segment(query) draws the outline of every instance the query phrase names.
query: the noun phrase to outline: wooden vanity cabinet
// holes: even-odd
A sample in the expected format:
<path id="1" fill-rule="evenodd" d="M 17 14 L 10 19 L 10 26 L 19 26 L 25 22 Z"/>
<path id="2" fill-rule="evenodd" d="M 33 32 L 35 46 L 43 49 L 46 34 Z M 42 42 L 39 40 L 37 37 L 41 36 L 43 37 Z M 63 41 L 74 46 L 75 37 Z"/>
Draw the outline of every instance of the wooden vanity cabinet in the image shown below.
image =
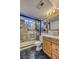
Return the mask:
<path id="1" fill-rule="evenodd" d="M 43 49 L 44 53 L 45 53 L 52 59 L 58 59 L 59 53 L 59 40 L 55 38 L 45 37 L 43 37 Z"/>

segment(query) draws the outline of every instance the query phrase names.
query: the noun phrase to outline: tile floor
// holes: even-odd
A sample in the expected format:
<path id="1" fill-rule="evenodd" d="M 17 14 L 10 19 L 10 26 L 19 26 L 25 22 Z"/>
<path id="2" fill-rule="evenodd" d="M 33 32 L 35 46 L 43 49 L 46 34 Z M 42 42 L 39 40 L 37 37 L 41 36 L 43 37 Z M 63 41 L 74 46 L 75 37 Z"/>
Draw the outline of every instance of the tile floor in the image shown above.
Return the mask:
<path id="1" fill-rule="evenodd" d="M 20 52 L 20 59 L 50 59 L 42 50 L 40 51 L 35 51 L 35 47 L 28 49 Z"/>

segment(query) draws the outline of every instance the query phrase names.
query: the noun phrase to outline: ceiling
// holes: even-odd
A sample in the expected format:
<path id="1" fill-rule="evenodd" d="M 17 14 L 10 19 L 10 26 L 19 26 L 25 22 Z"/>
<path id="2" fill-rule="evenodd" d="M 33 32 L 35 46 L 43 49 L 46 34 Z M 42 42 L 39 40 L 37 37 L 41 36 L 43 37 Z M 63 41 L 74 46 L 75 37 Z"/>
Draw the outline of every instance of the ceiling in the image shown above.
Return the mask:
<path id="1" fill-rule="evenodd" d="M 58 8 L 59 8 L 59 6 L 58 2 L 59 4 L 58 0 L 20 0 L 20 12 L 26 15 L 33 16 L 41 19 L 45 19 L 47 15 L 47 13 L 50 9 L 55 7 Z M 45 2 L 43 3 L 42 4 L 40 7 L 40 1 Z"/>

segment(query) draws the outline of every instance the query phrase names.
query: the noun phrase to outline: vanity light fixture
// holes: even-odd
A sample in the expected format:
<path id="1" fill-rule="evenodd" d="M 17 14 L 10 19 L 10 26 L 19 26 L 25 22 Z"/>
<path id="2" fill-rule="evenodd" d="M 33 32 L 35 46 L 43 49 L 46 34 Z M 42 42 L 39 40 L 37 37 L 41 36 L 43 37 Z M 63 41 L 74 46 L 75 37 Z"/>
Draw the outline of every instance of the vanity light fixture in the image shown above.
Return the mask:
<path id="1" fill-rule="evenodd" d="M 59 8 L 52 8 L 54 9 L 50 9 L 47 13 L 47 16 L 50 17 L 51 16 L 55 16 L 58 12 Z"/>
<path id="2" fill-rule="evenodd" d="M 46 15 L 44 19 L 48 22 L 49 22 L 50 18 L 57 16 L 59 13 L 59 8 L 51 8 L 46 14 Z"/>

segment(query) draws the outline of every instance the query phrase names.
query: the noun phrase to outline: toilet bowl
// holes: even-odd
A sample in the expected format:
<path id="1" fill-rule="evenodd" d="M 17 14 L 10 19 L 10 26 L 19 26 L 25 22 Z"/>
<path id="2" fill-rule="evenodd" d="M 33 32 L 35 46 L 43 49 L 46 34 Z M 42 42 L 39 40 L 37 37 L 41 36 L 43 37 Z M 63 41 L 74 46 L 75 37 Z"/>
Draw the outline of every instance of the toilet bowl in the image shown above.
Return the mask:
<path id="1" fill-rule="evenodd" d="M 35 43 L 36 49 L 36 51 L 40 51 L 41 49 L 41 42 L 40 41 L 36 41 Z"/>

